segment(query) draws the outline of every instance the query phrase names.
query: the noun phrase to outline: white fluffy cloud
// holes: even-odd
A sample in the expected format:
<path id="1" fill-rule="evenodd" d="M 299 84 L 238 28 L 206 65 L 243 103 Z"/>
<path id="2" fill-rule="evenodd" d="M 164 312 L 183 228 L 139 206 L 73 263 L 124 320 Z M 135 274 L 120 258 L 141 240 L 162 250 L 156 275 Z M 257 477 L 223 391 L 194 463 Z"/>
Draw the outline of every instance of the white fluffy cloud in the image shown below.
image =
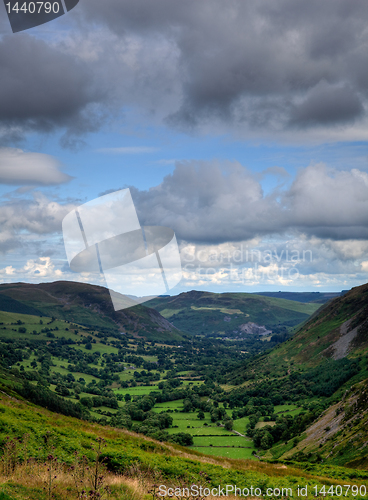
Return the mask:
<path id="1" fill-rule="evenodd" d="M 60 184 L 67 182 L 73 178 L 60 171 L 61 164 L 53 157 L 49 155 L 40 153 L 26 152 L 19 149 L 7 148 L 2 148 L 0 151 L 0 184 L 15 185 L 31 185 L 44 186 Z"/>
<path id="2" fill-rule="evenodd" d="M 63 205 L 49 199 L 40 192 L 35 192 L 30 199 L 15 199 L 0 206 L 0 253 L 5 253 L 20 247 L 24 249 L 32 243 L 36 244 L 45 237 L 49 238 L 51 234 L 61 236 L 61 224 L 63 219 L 68 212 L 75 208 L 75 204 L 71 203 L 67 203 Z M 54 246 L 51 242 L 46 246 Z"/>
<path id="3" fill-rule="evenodd" d="M 368 239 L 368 173 L 356 169 L 342 171 L 327 167 L 322 164 L 313 164 L 299 171 L 289 187 L 264 195 L 261 185 L 254 175 L 237 162 L 213 162 L 194 161 L 183 163 L 178 163 L 173 173 L 165 177 L 161 184 L 144 192 L 132 188 L 133 198 L 137 206 L 142 223 L 149 225 L 166 225 L 174 229 L 180 239 L 210 244 L 231 241 L 243 241 L 254 237 L 288 233 L 292 231 L 322 238 L 338 240 L 352 239 L 356 240 Z"/>

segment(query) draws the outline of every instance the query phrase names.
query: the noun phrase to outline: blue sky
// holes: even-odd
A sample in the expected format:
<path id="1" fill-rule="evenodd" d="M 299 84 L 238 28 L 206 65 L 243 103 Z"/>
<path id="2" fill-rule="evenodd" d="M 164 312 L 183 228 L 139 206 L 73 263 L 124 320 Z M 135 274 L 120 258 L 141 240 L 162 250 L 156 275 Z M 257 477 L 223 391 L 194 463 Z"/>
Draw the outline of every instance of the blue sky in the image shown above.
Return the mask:
<path id="1" fill-rule="evenodd" d="M 0 20 L 0 223 L 1 281 L 52 281 L 60 279 L 105 283 L 100 275 L 71 273 L 66 257 L 61 230 L 62 219 L 68 212 L 105 192 L 129 187 L 142 225 L 165 225 L 175 230 L 184 269 L 182 281 L 171 293 L 194 289 L 220 291 L 302 290 L 342 290 L 368 281 L 368 144 L 367 102 L 368 74 L 366 60 L 368 39 L 364 21 L 368 8 L 366 2 L 358 1 L 348 7 L 342 0 L 311 1 L 307 12 L 299 2 L 263 0 L 259 3 L 231 0 L 225 5 L 218 0 L 188 1 L 185 10 L 179 1 L 167 0 L 133 2 L 126 0 L 82 0 L 71 12 L 49 24 L 13 35 L 5 15 Z M 253 250 L 253 261 L 244 255 Z"/>

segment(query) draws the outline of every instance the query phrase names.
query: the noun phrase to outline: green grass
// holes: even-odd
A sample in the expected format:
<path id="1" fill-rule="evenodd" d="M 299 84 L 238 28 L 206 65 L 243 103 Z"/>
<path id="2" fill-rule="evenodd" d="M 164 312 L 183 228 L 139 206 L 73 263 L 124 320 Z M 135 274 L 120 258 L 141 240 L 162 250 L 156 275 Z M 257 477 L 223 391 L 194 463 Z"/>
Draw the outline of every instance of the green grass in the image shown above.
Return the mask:
<path id="1" fill-rule="evenodd" d="M 239 448 L 225 448 L 203 447 L 198 447 L 194 446 L 189 449 L 217 457 L 221 457 L 235 459 L 256 459 L 252 454 L 253 449 Z"/>
<path id="2" fill-rule="evenodd" d="M 156 403 L 154 409 L 156 411 L 161 410 L 159 411 L 164 411 L 168 409 L 177 409 L 182 407 L 183 403 L 183 399 L 179 399 L 179 400 L 164 402 L 160 403 Z"/>
<path id="3" fill-rule="evenodd" d="M 274 413 L 278 415 L 282 415 L 286 414 L 294 416 L 298 414 L 302 411 L 302 408 L 300 408 L 296 405 L 278 405 L 274 407 Z"/>
<path id="4" fill-rule="evenodd" d="M 248 447 L 254 450 L 253 442 L 249 439 L 244 438 L 235 434 L 227 432 L 222 435 L 208 436 L 194 436 L 194 446 L 204 446 L 208 447 L 211 445 L 214 447 L 218 446 L 221 447 L 226 447 L 230 446 L 239 447 Z"/>
<path id="5" fill-rule="evenodd" d="M 204 310 L 209 311 L 207 310 L 213 311 L 217 310 L 223 313 L 223 314 L 227 314 L 231 315 L 234 314 L 245 315 L 245 317 L 249 317 L 249 314 L 248 314 L 244 312 L 239 309 L 230 309 L 225 307 L 207 306 L 209 307 L 201 306 L 203 307 L 198 307 L 191 305 L 191 309 L 198 311 Z"/>
<path id="6" fill-rule="evenodd" d="M 87 350 L 84 345 L 78 345 L 72 346 L 76 349 L 81 350 L 84 352 L 92 352 L 92 353 L 97 351 L 103 354 L 107 353 L 108 354 L 117 354 L 119 350 L 115 347 L 107 345 L 100 343 L 95 343 L 97 344 L 92 343 L 92 348 L 91 350 Z"/>
<path id="7" fill-rule="evenodd" d="M 158 386 L 156 385 L 152 385 L 150 386 L 141 386 L 125 388 L 118 389 L 114 391 L 118 394 L 130 394 L 131 396 L 138 395 L 147 395 L 151 392 L 155 391 L 159 391 Z"/>
<path id="8" fill-rule="evenodd" d="M 283 469 L 277 464 L 260 463 L 256 460 L 243 460 L 252 457 L 252 448 L 236 448 L 235 446 L 251 445 L 245 439 L 237 437 L 196 437 L 197 445 L 186 449 L 173 445 L 168 446 L 124 431 L 89 423 L 72 418 L 54 414 L 44 409 L 0 395 L 0 441 L 4 440 L 6 436 L 19 437 L 28 432 L 29 436 L 28 448 L 29 455 L 44 460 L 49 451 L 45 446 L 44 433 L 50 432 L 51 445 L 55 447 L 52 452 L 62 462 L 73 463 L 75 451 L 85 454 L 90 460 L 93 456 L 92 447 L 98 437 L 102 437 L 107 441 L 103 454 L 107 459 L 109 468 L 119 474 L 127 472 L 133 463 L 138 464 L 141 471 L 157 471 L 168 483 L 179 479 L 186 484 L 200 484 L 204 473 L 208 486 L 235 484 L 242 489 L 252 483 L 254 488 L 263 486 L 274 487 L 293 487 L 297 484 L 310 484 L 317 485 L 339 483 L 339 478 L 348 475 L 350 483 L 359 484 L 368 476 L 366 472 L 342 468 L 321 466 L 320 472 L 318 464 L 313 466 L 313 472 L 290 467 L 286 465 Z M 45 496 L 41 489 L 33 490 L 28 486 L 13 481 L 0 485 L 0 491 L 4 499 L 21 500 L 28 498 L 34 500 L 44 500 Z M 214 448 L 221 445 L 224 441 L 230 444 L 229 448 Z M 328 475 L 335 479 L 321 479 L 322 471 L 324 476 Z M 127 498 L 121 491 L 115 498 Z M 204 452 L 213 458 L 207 460 Z M 196 452 L 200 452 L 201 462 L 197 453 Z M 62 499 L 59 492 L 57 498 Z M 214 446 L 204 446 L 208 443 Z M 66 491 L 64 498 L 68 498 Z"/>

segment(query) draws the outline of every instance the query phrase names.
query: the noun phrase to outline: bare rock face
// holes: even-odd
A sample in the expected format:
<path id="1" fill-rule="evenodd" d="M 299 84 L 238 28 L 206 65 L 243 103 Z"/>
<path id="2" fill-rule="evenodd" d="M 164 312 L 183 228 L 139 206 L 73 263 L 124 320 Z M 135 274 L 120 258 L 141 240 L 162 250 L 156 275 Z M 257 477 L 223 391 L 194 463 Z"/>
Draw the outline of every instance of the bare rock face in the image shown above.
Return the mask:
<path id="1" fill-rule="evenodd" d="M 242 324 L 239 328 L 242 333 L 246 334 L 257 335 L 261 335 L 263 336 L 268 335 L 272 333 L 272 331 L 267 329 L 265 326 L 256 324 L 257 323 L 249 322 L 248 323 Z"/>

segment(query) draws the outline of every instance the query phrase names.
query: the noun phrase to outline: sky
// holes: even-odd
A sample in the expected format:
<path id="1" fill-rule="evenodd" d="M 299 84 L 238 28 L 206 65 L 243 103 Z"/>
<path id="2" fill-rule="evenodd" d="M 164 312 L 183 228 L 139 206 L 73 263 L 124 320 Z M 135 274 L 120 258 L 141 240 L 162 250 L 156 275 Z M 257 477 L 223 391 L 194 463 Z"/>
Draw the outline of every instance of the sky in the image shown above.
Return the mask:
<path id="1" fill-rule="evenodd" d="M 0 13 L 0 282 L 46 282 L 69 279 L 105 285 L 103 274 L 71 272 L 65 252 L 61 222 L 72 209 L 105 194 L 129 187 L 141 224 L 165 226 L 175 230 L 182 262 L 182 279 L 170 293 L 192 290 L 229 291 L 339 291 L 368 282 L 368 263 L 368 3 L 364 0 L 311 0 L 307 3 L 300 0 L 185 0 L 83 0 L 67 14 L 41 26 L 13 34 L 2 2 Z"/>

